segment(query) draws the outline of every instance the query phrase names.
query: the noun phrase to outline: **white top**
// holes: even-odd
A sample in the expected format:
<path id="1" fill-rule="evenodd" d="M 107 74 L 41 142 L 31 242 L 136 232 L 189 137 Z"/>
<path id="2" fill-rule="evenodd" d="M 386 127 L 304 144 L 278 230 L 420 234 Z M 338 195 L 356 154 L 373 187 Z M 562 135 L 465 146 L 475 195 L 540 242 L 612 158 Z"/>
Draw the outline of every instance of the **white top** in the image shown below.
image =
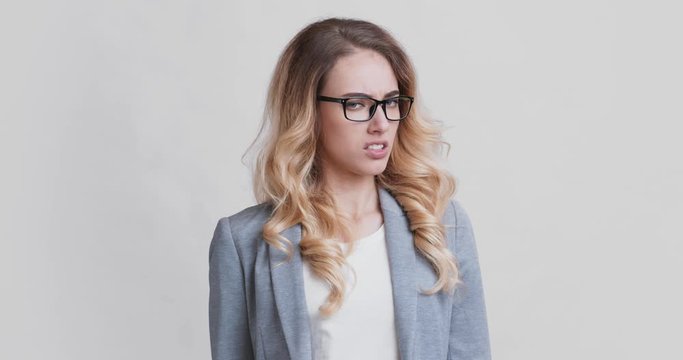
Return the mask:
<path id="1" fill-rule="evenodd" d="M 364 359 L 374 359 L 379 360 L 388 359 L 395 360 L 399 358 L 394 319 L 394 311 L 391 280 L 385 237 L 384 224 L 371 235 L 355 241 L 354 251 L 347 257 L 347 262 L 356 271 L 357 283 L 353 286 L 353 273 L 347 268 L 345 273 L 347 281 L 347 294 L 340 309 L 329 318 L 323 317 L 318 310 L 329 293 L 329 286 L 311 273 L 308 262 L 304 261 L 304 277 L 305 293 L 311 328 L 313 356 L 315 360 Z M 340 243 L 345 252 L 348 246 L 346 243 Z"/>

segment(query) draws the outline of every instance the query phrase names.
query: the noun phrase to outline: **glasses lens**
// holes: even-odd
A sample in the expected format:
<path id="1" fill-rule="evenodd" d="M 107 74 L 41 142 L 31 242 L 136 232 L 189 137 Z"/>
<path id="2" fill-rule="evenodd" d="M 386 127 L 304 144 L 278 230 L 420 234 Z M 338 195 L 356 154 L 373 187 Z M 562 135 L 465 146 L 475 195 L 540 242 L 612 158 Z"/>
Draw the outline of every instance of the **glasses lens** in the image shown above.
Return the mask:
<path id="1" fill-rule="evenodd" d="M 346 115 L 349 120 L 358 121 L 365 121 L 370 119 L 370 115 L 376 105 L 374 101 L 370 99 L 358 98 L 351 98 L 346 101 L 345 105 L 345 109 Z"/>
<path id="2" fill-rule="evenodd" d="M 389 120 L 399 120 L 405 118 L 408 114 L 410 110 L 411 106 L 411 102 L 410 98 L 404 97 L 398 97 L 390 99 L 386 103 L 386 115 Z"/>
<path id="3" fill-rule="evenodd" d="M 367 121 L 373 116 L 377 105 L 375 101 L 367 98 L 349 98 L 345 104 L 345 111 L 347 119 L 354 121 Z M 411 99 L 408 97 L 396 97 L 389 99 L 385 102 L 386 114 L 387 119 L 392 120 L 400 120 L 405 118 L 409 113 L 412 103 Z"/>

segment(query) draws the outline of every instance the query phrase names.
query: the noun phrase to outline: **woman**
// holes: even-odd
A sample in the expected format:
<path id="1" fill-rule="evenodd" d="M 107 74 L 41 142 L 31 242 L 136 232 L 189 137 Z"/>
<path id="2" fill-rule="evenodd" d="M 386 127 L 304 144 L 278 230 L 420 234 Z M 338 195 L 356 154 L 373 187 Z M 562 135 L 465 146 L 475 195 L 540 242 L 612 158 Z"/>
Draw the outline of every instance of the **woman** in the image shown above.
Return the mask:
<path id="1" fill-rule="evenodd" d="M 451 199 L 455 191 L 455 179 L 438 166 L 437 159 L 442 142 L 440 128 L 420 113 L 415 72 L 407 55 L 387 31 L 367 21 L 332 18 L 310 24 L 292 39 L 279 59 L 270 86 L 254 170 L 254 189 L 259 204 L 219 220 L 209 250 L 210 278 L 209 316 L 213 360 L 236 359 L 490 359 L 486 311 L 474 237 L 467 214 L 458 201 Z"/>

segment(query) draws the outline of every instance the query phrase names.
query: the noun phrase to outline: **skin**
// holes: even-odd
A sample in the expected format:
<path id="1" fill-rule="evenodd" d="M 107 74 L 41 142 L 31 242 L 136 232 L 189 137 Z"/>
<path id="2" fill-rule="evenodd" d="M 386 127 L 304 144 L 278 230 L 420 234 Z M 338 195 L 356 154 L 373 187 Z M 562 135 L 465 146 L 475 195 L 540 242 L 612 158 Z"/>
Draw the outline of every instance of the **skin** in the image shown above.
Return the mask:
<path id="1" fill-rule="evenodd" d="M 378 229 L 383 222 L 377 188 L 374 182 L 374 176 L 382 173 L 387 165 L 389 154 L 381 159 L 373 159 L 368 156 L 364 146 L 367 142 L 382 140 L 388 143 L 387 152 L 391 154 L 399 122 L 387 120 L 382 110 L 379 106 L 372 119 L 366 122 L 353 122 L 346 119 L 341 104 L 329 102 L 318 102 L 319 123 L 321 131 L 318 150 L 322 161 L 322 170 L 325 186 L 330 190 L 340 211 L 353 220 L 355 227 L 351 229 L 353 234 L 352 239 L 342 239 L 342 241 L 356 240 L 372 233 Z M 358 49 L 355 53 L 339 59 L 326 75 L 326 80 L 320 94 L 333 97 L 342 97 L 344 93 L 355 92 L 364 93 L 376 99 L 385 99 L 385 94 L 398 89 L 398 82 L 388 61 L 380 54 L 372 50 Z"/>

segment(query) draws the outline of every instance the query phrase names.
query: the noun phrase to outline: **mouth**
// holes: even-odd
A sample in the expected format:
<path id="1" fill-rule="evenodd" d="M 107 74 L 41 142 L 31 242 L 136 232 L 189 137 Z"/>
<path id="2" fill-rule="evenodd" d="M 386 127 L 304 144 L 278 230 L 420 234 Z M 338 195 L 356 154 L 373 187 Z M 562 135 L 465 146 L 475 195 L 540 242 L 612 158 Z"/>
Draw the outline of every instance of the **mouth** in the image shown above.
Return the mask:
<path id="1" fill-rule="evenodd" d="M 364 149 L 369 150 L 382 150 L 386 148 L 387 148 L 388 144 L 386 141 L 380 141 L 378 142 L 371 142 L 367 143 L 364 145 Z"/>
<path id="2" fill-rule="evenodd" d="M 383 141 L 377 142 L 370 142 L 365 144 L 364 148 L 368 157 L 372 159 L 381 159 L 387 156 L 388 152 L 388 143 Z"/>

